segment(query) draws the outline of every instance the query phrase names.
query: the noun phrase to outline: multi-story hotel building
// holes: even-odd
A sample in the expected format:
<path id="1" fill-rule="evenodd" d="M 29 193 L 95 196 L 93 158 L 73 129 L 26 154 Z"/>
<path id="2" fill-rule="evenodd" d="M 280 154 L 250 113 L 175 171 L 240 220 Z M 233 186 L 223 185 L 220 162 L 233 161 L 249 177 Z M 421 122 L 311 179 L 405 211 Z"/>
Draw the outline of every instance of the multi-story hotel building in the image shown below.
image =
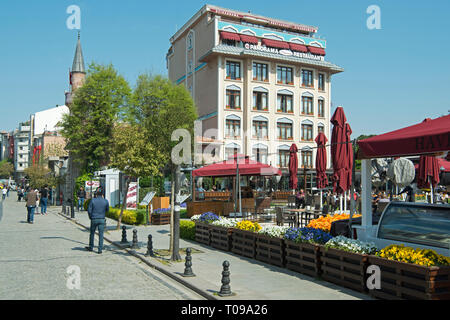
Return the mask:
<path id="1" fill-rule="evenodd" d="M 219 159 L 226 159 L 236 151 L 250 156 L 255 160 L 283 168 L 288 166 L 290 146 L 295 143 L 299 150 L 299 167 L 313 168 L 315 164 L 316 144 L 314 140 L 318 133 L 322 130 L 330 141 L 331 76 L 344 70 L 342 68 L 325 60 L 326 49 L 326 41 L 316 36 L 317 28 L 209 5 L 205 5 L 180 29 L 170 38 L 171 46 L 167 55 L 167 65 L 169 78 L 177 84 L 183 84 L 190 92 L 197 107 L 202 126 L 203 142 L 208 143 L 212 141 L 218 143 Z M 215 133 L 208 135 L 208 129 L 217 129 Z M 328 149 L 328 167 L 332 166 Z"/>

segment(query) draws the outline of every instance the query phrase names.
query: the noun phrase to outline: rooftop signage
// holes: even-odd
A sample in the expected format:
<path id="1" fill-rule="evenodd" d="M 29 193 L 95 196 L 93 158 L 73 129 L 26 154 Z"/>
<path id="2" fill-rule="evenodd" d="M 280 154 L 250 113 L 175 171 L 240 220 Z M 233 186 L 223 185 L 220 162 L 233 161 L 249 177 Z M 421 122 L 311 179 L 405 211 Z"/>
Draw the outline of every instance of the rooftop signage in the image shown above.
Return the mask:
<path id="1" fill-rule="evenodd" d="M 324 57 L 319 55 L 315 55 L 310 53 L 305 53 L 293 51 L 286 49 L 269 48 L 269 47 L 259 45 L 255 45 L 246 43 L 244 46 L 245 50 L 250 50 L 263 52 L 282 55 L 283 56 L 292 56 L 294 57 L 310 59 L 320 61 L 324 61 Z"/>

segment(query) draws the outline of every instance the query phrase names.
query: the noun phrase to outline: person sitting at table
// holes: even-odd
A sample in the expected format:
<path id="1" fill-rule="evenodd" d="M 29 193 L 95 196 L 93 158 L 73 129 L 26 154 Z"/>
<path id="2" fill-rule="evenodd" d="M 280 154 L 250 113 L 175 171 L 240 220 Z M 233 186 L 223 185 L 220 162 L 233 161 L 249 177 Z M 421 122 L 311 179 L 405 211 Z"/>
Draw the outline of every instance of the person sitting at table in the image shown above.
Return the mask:
<path id="1" fill-rule="evenodd" d="M 297 209 L 302 208 L 304 208 L 305 204 L 305 194 L 303 189 L 300 189 L 296 195 L 296 205 Z"/>
<path id="2" fill-rule="evenodd" d="M 204 195 L 205 189 L 203 187 L 203 183 L 201 186 L 197 188 L 198 194 L 198 199 L 200 199 L 204 200 L 205 198 L 205 193 Z"/>

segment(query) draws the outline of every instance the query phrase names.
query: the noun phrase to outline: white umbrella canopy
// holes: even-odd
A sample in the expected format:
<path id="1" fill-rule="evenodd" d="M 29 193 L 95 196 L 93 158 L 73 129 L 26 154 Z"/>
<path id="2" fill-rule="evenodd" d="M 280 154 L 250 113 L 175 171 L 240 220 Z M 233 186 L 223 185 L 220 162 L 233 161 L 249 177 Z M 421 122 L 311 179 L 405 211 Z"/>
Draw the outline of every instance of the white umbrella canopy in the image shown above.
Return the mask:
<path id="1" fill-rule="evenodd" d="M 387 176 L 393 183 L 399 187 L 403 188 L 411 184 L 415 177 L 415 169 L 414 165 L 411 160 L 404 158 L 400 158 L 393 161 L 388 167 Z"/>

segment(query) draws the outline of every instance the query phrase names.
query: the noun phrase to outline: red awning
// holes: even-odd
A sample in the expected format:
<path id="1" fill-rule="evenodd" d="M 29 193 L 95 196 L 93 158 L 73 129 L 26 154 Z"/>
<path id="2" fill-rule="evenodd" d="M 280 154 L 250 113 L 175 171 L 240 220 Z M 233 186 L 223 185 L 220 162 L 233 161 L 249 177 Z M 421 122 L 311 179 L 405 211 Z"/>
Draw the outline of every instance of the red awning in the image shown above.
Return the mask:
<path id="1" fill-rule="evenodd" d="M 220 31 L 220 35 L 222 39 L 230 40 L 241 41 L 239 34 L 230 32 L 222 31 Z"/>
<path id="2" fill-rule="evenodd" d="M 360 148 L 358 158 L 362 159 L 417 155 L 444 152 L 450 150 L 450 115 L 441 117 L 427 121 L 367 139 L 361 140 L 357 142 Z"/>
<path id="3" fill-rule="evenodd" d="M 290 49 L 289 44 L 289 43 L 283 41 L 267 39 L 262 39 L 262 43 L 267 46 L 270 47 L 278 48 L 283 49 Z"/>
<path id="4" fill-rule="evenodd" d="M 269 176 L 276 175 L 281 175 L 281 170 L 278 169 L 266 164 L 263 164 L 248 158 L 243 159 L 244 155 L 239 154 L 228 160 L 221 162 L 205 166 L 201 168 L 192 171 L 193 176 L 208 176 L 215 177 L 219 176 L 223 177 L 228 176 L 236 176 L 237 164 L 236 157 L 239 157 L 238 164 L 239 162 L 239 175 Z"/>
<path id="5" fill-rule="evenodd" d="M 302 52 L 307 53 L 308 51 L 307 46 L 299 44 L 291 43 L 289 43 L 290 49 L 294 51 Z"/>
<path id="6" fill-rule="evenodd" d="M 325 56 L 325 50 L 322 48 L 312 46 L 308 46 L 308 49 L 310 53 L 317 55 L 321 55 Z"/>
<path id="7" fill-rule="evenodd" d="M 243 35 L 241 33 L 240 38 L 242 42 L 244 42 L 254 44 L 258 44 L 258 38 L 254 37 L 255 36 Z"/>

